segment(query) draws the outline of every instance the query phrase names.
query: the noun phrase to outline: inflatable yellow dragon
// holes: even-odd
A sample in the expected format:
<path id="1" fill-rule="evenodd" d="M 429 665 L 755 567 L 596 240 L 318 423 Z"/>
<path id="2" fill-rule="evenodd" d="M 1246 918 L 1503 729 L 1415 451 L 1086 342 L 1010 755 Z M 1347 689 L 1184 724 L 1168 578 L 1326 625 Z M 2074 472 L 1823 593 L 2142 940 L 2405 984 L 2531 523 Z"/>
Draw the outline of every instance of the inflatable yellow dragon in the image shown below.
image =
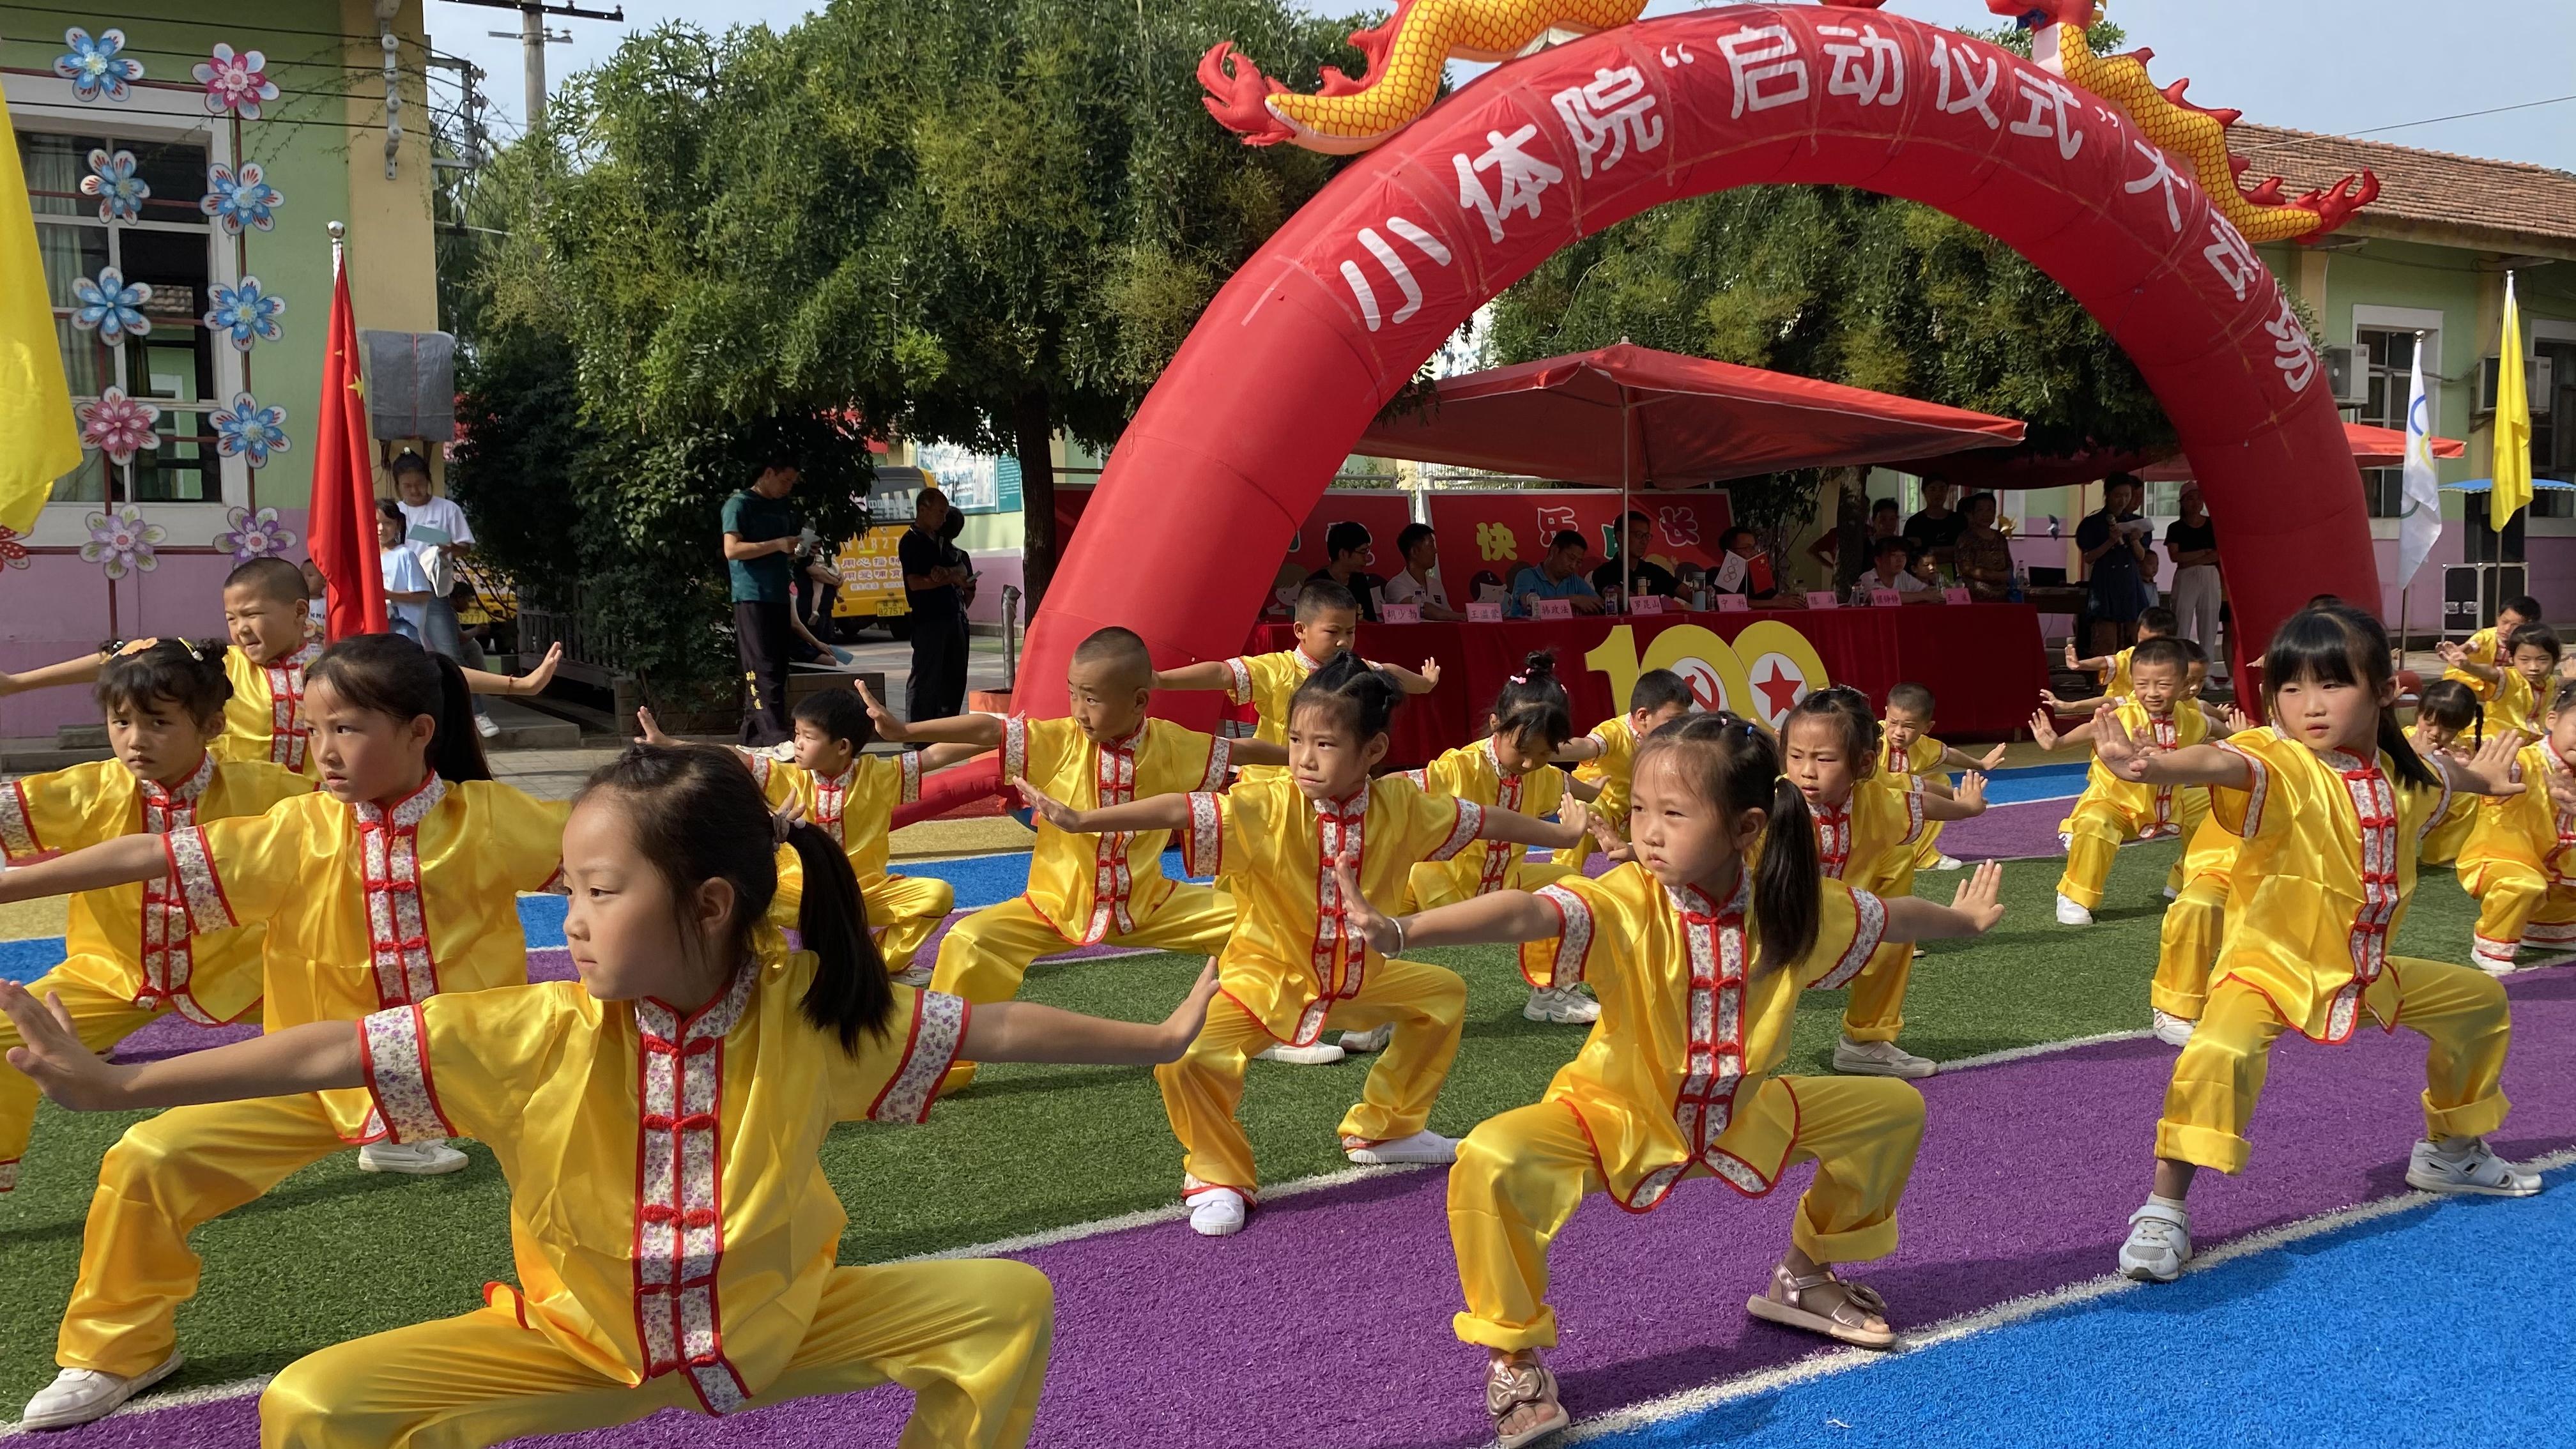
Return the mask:
<path id="1" fill-rule="evenodd" d="M 1222 42 L 1205 54 L 1197 70 L 1210 114 L 1250 145 L 1292 144 L 1325 153 L 1346 154 L 1371 149 L 1419 117 L 1435 103 L 1446 60 L 1502 61 L 1547 43 L 1628 24 L 1640 17 L 1645 0 L 1403 0 L 1386 22 L 1348 37 L 1369 63 L 1359 79 L 1327 66 L 1318 93 L 1293 93 Z M 2246 191 L 2237 183 L 2248 162 L 2228 152 L 2226 131 L 2239 112 L 2205 109 L 2184 100 L 2187 79 L 2160 90 L 2147 77 L 2148 50 L 2099 57 L 2087 45 L 2083 27 L 2100 17 L 2092 0 L 1987 0 L 1989 10 L 2034 27 L 2034 56 L 2043 67 L 2121 109 L 2150 140 L 2187 164 L 2218 210 L 2250 243 L 2319 239 L 2377 197 L 2378 181 L 2367 171 L 2290 200 L 2276 176 Z M 1822 0 L 1838 8 L 1877 9 L 1884 0 Z"/>

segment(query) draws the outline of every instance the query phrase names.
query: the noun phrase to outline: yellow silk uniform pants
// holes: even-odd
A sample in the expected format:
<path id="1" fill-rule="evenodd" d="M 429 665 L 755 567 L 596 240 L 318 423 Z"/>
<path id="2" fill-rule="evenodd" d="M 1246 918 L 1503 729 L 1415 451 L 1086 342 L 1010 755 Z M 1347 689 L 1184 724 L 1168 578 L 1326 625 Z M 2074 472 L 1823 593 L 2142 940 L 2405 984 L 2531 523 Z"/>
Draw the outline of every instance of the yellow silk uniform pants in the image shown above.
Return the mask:
<path id="1" fill-rule="evenodd" d="M 58 1364 L 132 1377 L 157 1366 L 175 1346 L 174 1310 L 196 1291 L 202 1262 L 186 1242 L 195 1227 L 256 1199 L 297 1169 L 354 1145 L 337 1135 L 318 1095 L 308 1094 L 175 1108 L 131 1127 L 104 1158 L 86 1223 L 78 1277 L 58 1338 Z"/>
<path id="2" fill-rule="evenodd" d="M 2109 802 L 2089 797 L 2081 799 L 2066 823 L 2068 862 L 2057 890 L 2089 911 L 2098 907 L 2118 846 L 2138 837 L 2140 830 L 2152 821 L 2143 820 Z M 2181 840 L 2188 842 L 2208 809 L 2208 792 L 2200 789 L 2176 789 L 2172 812 Z M 2178 852 L 2165 887 L 2178 892 L 2183 887 L 2183 852 Z"/>
<path id="3" fill-rule="evenodd" d="M 2541 870 L 2520 861 L 2493 859 L 2481 863 L 2462 884 L 2479 897 L 2479 915 L 2474 929 L 2479 948 L 2491 954 L 2508 957 L 2527 939 L 2535 946 L 2562 945 L 2576 939 L 2576 885 L 2554 884 Z"/>
<path id="4" fill-rule="evenodd" d="M 1917 869 L 1930 870 L 1937 865 L 1943 853 L 1937 843 L 1947 821 L 1931 820 L 1924 823 L 1918 836 L 1913 862 Z"/>
<path id="5" fill-rule="evenodd" d="M 1902 1009 L 1915 950 L 1913 942 L 1889 942 L 1875 949 L 1859 975 L 1851 981 L 1847 991 L 1844 1035 L 1854 1042 L 1895 1041 L 1904 1024 Z M 1913 894 L 1915 863 L 1908 861 L 1878 894 L 1889 898 Z"/>
<path id="6" fill-rule="evenodd" d="M 1023 895 L 974 912 L 954 926 L 942 942 L 930 987 L 979 1005 L 1014 998 L 1032 962 L 1040 956 L 1068 949 L 1073 945 Z M 1163 950 L 1186 955 L 1210 956 L 1220 952 L 1231 935 L 1238 911 L 1233 896 L 1206 886 L 1180 883 L 1155 910 L 1135 915 L 1136 931 L 1105 936 L 1102 945 Z M 975 1064 L 961 1063 L 951 1069 L 940 1090 L 955 1091 L 974 1080 Z"/>
<path id="7" fill-rule="evenodd" d="M 2197 1022 L 2202 1014 L 2208 994 L 2210 974 L 2221 946 L 2225 911 L 2230 897 L 2230 885 L 2224 878 L 2204 877 L 2192 881 L 2168 907 L 2162 920 L 2158 963 L 2151 992 L 2152 1007 L 2176 1017 Z"/>
<path id="8" fill-rule="evenodd" d="M 2287 1026 L 2268 996 L 2238 978 L 2228 978 L 2212 990 L 2194 1033 L 2177 1061 L 2156 1134 L 2157 1156 L 2236 1174 L 2251 1156 L 2245 1132 L 2264 1082 L 2271 1046 Z M 2511 1035 L 2508 1004 L 2501 984 L 2481 970 L 2449 963 L 2393 957 L 2386 963 L 2401 985 L 2397 1022 L 2427 1038 L 2426 1087 L 2421 1099 L 2429 1138 L 2482 1135 L 2501 1126 L 2509 1107 L 2499 1083 Z"/>
<path id="9" fill-rule="evenodd" d="M 455 1449 L 626 1424 L 666 1408 L 698 1409 L 684 1375 L 668 1373 L 633 1387 L 604 1377 L 502 1309 L 487 1309 L 370 1336 L 312 1353 L 287 1367 L 263 1393 L 260 1404 L 262 1449 Z M 1052 1287 L 1041 1271 L 1016 1261 L 970 1260 L 834 1268 L 806 1337 L 783 1372 L 748 1408 L 896 1383 L 914 1391 L 915 1406 L 898 1445 L 910 1449 L 1016 1449 L 1029 1435 L 1052 1345 Z"/>
<path id="10" fill-rule="evenodd" d="M 58 995 L 84 1048 L 101 1053 L 161 1014 L 158 1009 L 133 1005 L 130 968 L 95 956 L 73 955 L 25 988 L 42 1004 L 49 995 Z M 0 1061 L 0 1192 L 14 1188 L 19 1162 L 27 1150 L 40 1092 L 33 1080 Z M 24 1043 L 12 1023 L 0 1016 L 0 1055 Z"/>
<path id="11" fill-rule="evenodd" d="M 880 952 L 890 974 L 909 969 L 917 952 L 954 907 L 953 884 L 939 879 L 886 875 L 862 884 L 860 892 L 869 925 L 877 934 Z"/>
<path id="12" fill-rule="evenodd" d="M 1447 1213 L 1466 1309 L 1453 1317 L 1453 1332 L 1465 1342 L 1508 1351 L 1555 1346 L 1559 1328 L 1547 1298 L 1549 1245 L 1587 1195 L 1607 1190 L 1593 1149 L 1572 1105 L 1559 1099 L 1508 1111 L 1482 1122 L 1461 1144 L 1449 1178 Z M 1819 1263 L 1859 1262 L 1884 1256 L 1897 1245 L 1896 1205 L 1911 1173 L 1926 1117 L 1922 1094 L 1902 1080 L 1850 1077 L 1768 1078 L 1738 1102 L 1736 1117 L 1714 1146 L 1740 1134 L 1792 1138 L 1781 1171 L 1807 1160 L 1819 1163 L 1814 1179 L 1800 1200 L 1792 1229 L 1792 1243 Z M 1695 1165 L 1685 1179 L 1711 1175 Z"/>
<path id="13" fill-rule="evenodd" d="M 1387 1049 L 1377 1055 L 1363 1085 L 1362 1099 L 1344 1117 L 1337 1131 L 1343 1139 L 1374 1143 L 1408 1136 L 1423 1130 L 1460 1044 L 1466 995 L 1464 980 L 1446 968 L 1389 957 L 1370 967 L 1359 995 L 1336 1004 L 1326 1020 L 1329 1028 L 1368 1030 L 1392 1021 L 1395 1029 Z M 1188 1187 L 1225 1186 L 1252 1197 L 1258 1181 L 1248 1137 L 1236 1117 L 1249 1061 L 1276 1039 L 1234 1000 L 1221 994 L 1213 1001 L 1201 1033 L 1181 1060 L 1158 1067 L 1154 1073 L 1174 1132 L 1184 1149 Z"/>

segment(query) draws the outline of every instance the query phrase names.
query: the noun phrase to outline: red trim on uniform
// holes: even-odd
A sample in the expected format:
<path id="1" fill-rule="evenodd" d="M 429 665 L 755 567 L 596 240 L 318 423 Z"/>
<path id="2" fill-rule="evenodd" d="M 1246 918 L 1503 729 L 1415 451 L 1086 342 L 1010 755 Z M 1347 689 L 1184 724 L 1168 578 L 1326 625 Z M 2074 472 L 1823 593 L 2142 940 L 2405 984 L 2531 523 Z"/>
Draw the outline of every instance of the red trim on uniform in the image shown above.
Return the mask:
<path id="1" fill-rule="evenodd" d="M 902 1065 L 908 1063 L 918 1042 L 922 1024 L 926 997 L 924 993 L 916 991 L 914 995 L 914 1007 L 903 1052 L 899 1057 L 897 1070 L 890 1075 L 871 1104 L 865 1119 L 873 1120 L 877 1111 L 883 1104 L 895 1084 L 903 1075 Z M 963 1031 L 961 1026 L 960 1041 L 962 1045 Z"/>
<path id="2" fill-rule="evenodd" d="M 497 1308 L 496 1295 L 507 1293 L 510 1299 L 510 1309 L 519 1327 L 524 1330 L 533 1330 L 525 1311 L 524 1296 L 514 1286 L 497 1280 L 487 1280 L 483 1287 L 483 1298 L 487 1308 Z"/>

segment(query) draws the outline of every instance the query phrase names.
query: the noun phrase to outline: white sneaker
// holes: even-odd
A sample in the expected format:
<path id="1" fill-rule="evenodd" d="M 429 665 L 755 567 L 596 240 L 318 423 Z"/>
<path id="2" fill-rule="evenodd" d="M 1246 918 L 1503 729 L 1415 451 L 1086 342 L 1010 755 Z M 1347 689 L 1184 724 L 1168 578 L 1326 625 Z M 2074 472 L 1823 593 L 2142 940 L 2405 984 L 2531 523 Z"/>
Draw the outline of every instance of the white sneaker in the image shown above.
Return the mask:
<path id="1" fill-rule="evenodd" d="M 1345 1138 L 1344 1148 L 1347 1159 L 1357 1165 L 1423 1164 L 1444 1165 L 1454 1163 L 1457 1140 L 1424 1130 L 1402 1138 L 1376 1143 L 1356 1144 Z"/>
<path id="2" fill-rule="evenodd" d="M 2479 1137 L 2416 1142 L 2405 1179 L 2410 1186 L 2429 1192 L 2519 1197 L 2534 1195 L 2542 1189 L 2540 1175 L 2499 1158 Z"/>
<path id="3" fill-rule="evenodd" d="M 1300 1047 L 1277 1042 L 1254 1056 L 1254 1060 L 1266 1061 L 1296 1065 L 1325 1065 L 1341 1061 L 1345 1054 L 1343 1047 L 1320 1041 L 1314 1044 Z"/>
<path id="4" fill-rule="evenodd" d="M 917 963 L 891 973 L 891 980 L 896 983 L 915 988 L 927 987 L 932 979 L 934 969 L 930 966 Z"/>
<path id="5" fill-rule="evenodd" d="M 1216 1237 L 1231 1236 L 1241 1231 L 1248 1218 L 1248 1203 L 1241 1194 L 1229 1188 L 1211 1188 L 1190 1198 L 1191 1209 L 1189 1220 L 1192 1230 L 1201 1236 Z"/>
<path id="6" fill-rule="evenodd" d="M 2143 1282 L 2172 1282 L 2192 1256 L 2187 1210 L 2150 1201 L 2130 1216 L 2131 1231 L 2118 1253 L 2119 1270 L 2128 1278 Z"/>
<path id="7" fill-rule="evenodd" d="M 2179 889 L 2169 885 L 2163 888 L 2162 893 L 2163 898 L 2169 902 L 2178 899 Z"/>
<path id="8" fill-rule="evenodd" d="M 1522 1010 L 1525 1019 L 1558 1024 L 1588 1024 L 1597 1020 L 1600 1010 L 1598 1002 L 1574 988 L 1534 988 Z"/>
<path id="9" fill-rule="evenodd" d="M 2187 1044 L 2192 1036 L 2196 1025 L 2195 1021 L 2178 1017 L 2157 1008 L 2153 1013 L 2152 1031 L 2157 1040 L 2167 1045 L 2179 1048 Z"/>
<path id="10" fill-rule="evenodd" d="M 2472 964 L 2492 976 L 2503 977 L 2514 973 L 2518 967 L 2515 958 L 2509 954 L 2494 954 L 2478 948 L 2472 952 Z"/>
<path id="11" fill-rule="evenodd" d="M 1843 1074 L 1915 1079 L 1930 1077 L 1937 1073 L 1938 1065 L 1933 1060 L 1909 1053 L 1891 1041 L 1858 1042 L 1845 1035 L 1837 1041 L 1831 1061 L 1835 1070 Z"/>
<path id="12" fill-rule="evenodd" d="M 1945 853 L 1937 856 L 1930 868 L 1937 872 L 1951 872 L 1964 868 L 1964 862 L 1958 858 Z"/>
<path id="13" fill-rule="evenodd" d="M 2056 918 L 2059 924 L 2078 926 L 2088 926 L 2094 924 L 2094 919 L 2090 910 L 2080 905 L 2061 892 L 2056 898 Z"/>
<path id="14" fill-rule="evenodd" d="M 19 1427 L 29 1430 L 60 1429 L 90 1423 L 110 1413 L 141 1392 L 176 1372 L 184 1360 L 175 1349 L 161 1364 L 132 1379 L 89 1369 L 66 1368 L 28 1401 Z"/>
<path id="15" fill-rule="evenodd" d="M 501 731 L 496 721 L 489 714 L 477 713 L 475 717 L 478 732 L 485 739 L 497 738 Z"/>
<path id="16" fill-rule="evenodd" d="M 444 1175 L 461 1170 L 469 1164 L 466 1155 L 442 1141 L 404 1144 L 379 1141 L 361 1146 L 358 1164 L 361 1171 L 420 1176 Z"/>
<path id="17" fill-rule="evenodd" d="M 1337 1045 L 1345 1055 L 1371 1054 L 1384 1050 L 1390 1042 L 1393 1034 L 1393 1022 L 1388 1022 L 1376 1028 L 1364 1031 L 1348 1030 L 1341 1032 Z"/>

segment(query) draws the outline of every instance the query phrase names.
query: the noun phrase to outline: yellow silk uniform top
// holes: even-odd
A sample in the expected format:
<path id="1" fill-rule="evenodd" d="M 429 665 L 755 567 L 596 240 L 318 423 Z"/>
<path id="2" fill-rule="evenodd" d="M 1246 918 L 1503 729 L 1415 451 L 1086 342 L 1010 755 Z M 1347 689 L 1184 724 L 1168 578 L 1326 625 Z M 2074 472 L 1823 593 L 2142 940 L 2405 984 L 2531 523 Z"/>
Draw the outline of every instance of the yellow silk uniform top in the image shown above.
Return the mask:
<path id="1" fill-rule="evenodd" d="M 2126 699 L 2133 691 L 2132 661 L 2134 646 L 2122 648 L 2110 656 L 2112 665 L 2110 673 L 2104 684 L 2103 696 L 2116 699 Z"/>
<path id="2" fill-rule="evenodd" d="M 2312 1039 L 2337 1043 L 2350 1037 L 2361 1005 L 2392 1030 L 2399 1000 L 2386 949 L 2414 888 L 2419 840 L 2450 804 L 2450 788 L 2400 788 L 2384 754 L 2370 760 L 2339 752 L 2323 756 L 2266 728 L 2239 732 L 2220 746 L 2247 759 L 2253 775 L 2247 789 L 2212 788 L 2213 816 L 2243 839 L 2234 870 L 2227 935 L 2212 973 L 2212 985 L 2236 977 L 2264 993 L 2288 1023 Z"/>
<path id="3" fill-rule="evenodd" d="M 117 761 L 95 762 L 0 785 L 0 854 L 14 862 L 138 833 L 164 835 L 205 822 L 263 814 L 277 802 L 311 793 L 312 781 L 280 767 L 256 762 L 220 762 L 209 752 L 189 778 L 174 788 L 138 778 Z M 196 930 L 178 884 L 167 878 L 76 893 L 69 898 L 66 956 L 87 956 L 124 967 L 138 1007 L 169 1006 L 203 1025 L 238 1020 L 256 1005 L 261 995 L 262 926 L 258 920 L 233 929 Z"/>
<path id="4" fill-rule="evenodd" d="M 1295 692 L 1320 664 L 1306 658 L 1299 648 L 1265 654 L 1235 657 L 1225 661 L 1230 681 L 1225 694 L 1232 705 L 1252 704 L 1259 718 L 1252 737 L 1285 748 L 1289 701 Z M 1287 778 L 1284 766 L 1245 766 L 1238 774 L 1244 779 Z"/>
<path id="5" fill-rule="evenodd" d="M 1003 778 L 1025 778 L 1046 794 L 1081 811 L 1160 795 L 1224 789 L 1232 767 L 1230 742 L 1151 717 L 1123 739 L 1095 745 L 1075 720 L 1064 718 L 1033 720 L 1014 715 L 1004 723 Z M 1096 836 L 1070 834 L 1035 816 L 1036 838 L 1024 900 L 1068 942 L 1087 945 L 1136 931 L 1138 917 L 1157 909 L 1174 889 L 1161 871 L 1161 857 L 1172 836 L 1169 831 L 1115 832 Z"/>
<path id="6" fill-rule="evenodd" d="M 274 665 L 259 666 L 240 648 L 228 648 L 223 657 L 225 671 L 234 691 L 224 710 L 225 732 L 208 746 L 221 760 L 265 761 L 318 779 L 319 766 L 308 746 L 308 726 L 304 715 L 305 671 L 322 650 L 321 641 L 311 641 Z"/>
<path id="7" fill-rule="evenodd" d="M 263 1023 L 272 1031 L 321 1020 L 356 1020 L 385 1008 L 417 1003 L 441 992 L 473 992 L 527 981 L 524 936 L 515 897 L 556 885 L 567 803 L 541 801 L 492 781 L 446 782 L 432 773 L 417 791 L 388 808 L 314 793 L 281 803 L 263 815 L 202 823 L 164 837 L 196 931 L 266 921 Z M 383 1133 L 364 1091 L 321 1093 L 336 1131 L 353 1140 L 371 1140 Z"/>
<path id="8" fill-rule="evenodd" d="M 1430 795 L 1399 777 L 1381 777 L 1344 799 L 1310 801 L 1285 774 L 1240 782 L 1228 794 L 1190 793 L 1191 827 L 1182 844 L 1188 873 L 1228 875 L 1240 911 L 1233 934 L 1219 959 L 1220 989 L 1276 1038 L 1297 1046 L 1315 1042 L 1333 1005 L 1360 995 L 1372 967 L 1383 958 L 1344 920 L 1340 889 L 1328 862 L 1356 854 L 1362 893 L 1373 902 L 1401 900 L 1413 865 L 1452 859 L 1484 833 L 1484 808 L 1473 801 Z"/>
<path id="9" fill-rule="evenodd" d="M 1554 816 L 1566 796 L 1566 776 L 1555 767 L 1543 764 L 1521 776 L 1504 774 L 1489 739 L 1448 751 L 1421 770 L 1404 772 L 1404 776 L 1428 793 L 1537 817 Z M 1528 848 L 1521 844 L 1481 840 L 1468 845 L 1444 865 L 1462 896 L 1489 894 L 1508 885 L 1513 867 L 1526 857 Z"/>
<path id="10" fill-rule="evenodd" d="M 2503 858 L 2536 867 L 2553 886 L 2576 879 L 2576 817 L 2559 809 L 2543 783 L 2553 776 L 2564 784 L 2569 770 L 2545 741 L 2523 747 L 2516 758 L 2513 777 L 2529 785 L 2522 794 L 2488 799 L 2480 797 L 2474 823 L 2459 851 L 2458 868 L 2464 876 L 2483 862 Z"/>
<path id="11" fill-rule="evenodd" d="M 771 1386 L 806 1337 L 847 1218 L 815 1155 L 836 1121 L 922 1121 L 961 1043 L 970 1008 L 961 998 L 894 986 L 895 1009 L 882 1036 L 862 1032 L 852 1052 L 798 1011 L 817 961 L 763 931 L 761 947 L 723 995 L 691 1014 L 654 1001 L 602 1002 L 571 981 L 440 997 L 367 1015 L 362 1033 L 369 1098 L 397 1142 L 468 1134 L 492 1147 L 511 1189 L 510 1228 L 518 1287 L 493 1283 L 485 1293 L 560 1350 L 620 1384 L 684 1373 L 708 1413 L 729 1413 Z"/>
<path id="12" fill-rule="evenodd" d="M 1588 734 L 1602 745 L 1602 753 L 1594 759 L 1579 763 L 1574 774 L 1579 781 L 1599 784 L 1601 790 L 1594 804 L 1597 815 L 1609 823 L 1619 838 L 1626 839 L 1629 833 L 1635 753 L 1640 743 L 1627 714 L 1619 714 L 1598 724 Z"/>
<path id="13" fill-rule="evenodd" d="M 1839 806 L 1810 806 L 1818 841 L 1820 871 L 1826 878 L 1848 881 L 1857 889 L 1886 890 L 1901 878 L 1910 879 L 1912 849 L 1924 826 L 1923 795 L 1909 788 L 1910 778 L 1876 774 L 1855 782 L 1847 799 Z"/>
<path id="14" fill-rule="evenodd" d="M 907 751 L 897 756 L 857 756 L 849 770 L 835 779 L 756 751 L 738 750 L 773 810 L 796 806 L 804 820 L 818 826 L 841 845 L 862 888 L 887 875 L 891 818 L 896 805 L 918 801 L 921 779 L 918 753 Z M 774 909 L 790 909 L 801 899 L 802 865 L 793 848 L 782 846 L 777 855 L 779 882 Z"/>
<path id="15" fill-rule="evenodd" d="M 2096 756 L 2088 770 L 2086 787 L 2081 801 L 2104 801 L 2133 823 L 2140 839 L 2154 839 L 2178 833 L 2180 820 L 2175 787 L 2124 780 L 2105 767 Z M 2133 699 L 2117 706 L 2117 716 L 2130 738 L 2151 750 L 2168 751 L 2202 743 L 2210 732 L 2206 715 L 2189 701 L 2179 701 L 2171 716 L 2153 717 Z"/>
<path id="16" fill-rule="evenodd" d="M 1879 772 L 1888 777 L 1917 777 L 1929 774 L 1947 774 L 1937 768 L 1947 752 L 1945 743 L 1927 736 L 1917 736 L 1910 747 L 1900 753 L 1891 742 L 1884 749 Z"/>
<path id="17" fill-rule="evenodd" d="M 1815 945 L 1804 959 L 1779 968 L 1750 961 L 1758 931 L 1751 919 L 1749 874 L 1740 872 L 1732 899 L 1721 902 L 1694 888 L 1672 892 L 1634 862 L 1596 879 L 1568 878 L 1535 893 L 1559 912 L 1562 928 L 1553 944 L 1553 984 L 1562 989 L 1588 980 L 1601 1004 L 1600 1016 L 1575 1060 L 1556 1073 L 1542 1099 L 1570 1105 L 1580 1119 L 1612 1196 L 1629 1211 L 1649 1211 L 1696 1164 L 1749 1195 L 1768 1192 L 1795 1140 L 1789 1133 L 1764 1134 L 1774 1140 L 1715 1146 L 1732 1121 L 1735 1102 L 1747 1099 L 1787 1052 L 1800 988 L 1844 986 L 1861 971 L 1885 934 L 1885 907 L 1876 895 L 1833 881 L 1820 882 L 1820 925 Z"/>

